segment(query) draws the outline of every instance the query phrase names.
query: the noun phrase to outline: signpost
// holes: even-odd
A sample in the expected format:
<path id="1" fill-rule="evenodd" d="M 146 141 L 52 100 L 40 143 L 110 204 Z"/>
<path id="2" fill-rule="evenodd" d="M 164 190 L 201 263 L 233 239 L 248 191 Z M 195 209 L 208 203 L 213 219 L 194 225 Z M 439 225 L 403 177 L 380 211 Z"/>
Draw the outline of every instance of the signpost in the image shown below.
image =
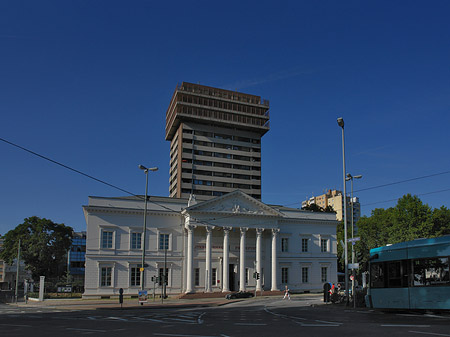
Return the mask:
<path id="1" fill-rule="evenodd" d="M 356 245 L 354 244 L 358 241 L 360 241 L 360 237 L 353 237 L 355 238 L 351 238 L 346 241 L 353 243 L 352 244 L 352 245 Z"/>
<path id="2" fill-rule="evenodd" d="M 138 294 L 139 298 L 139 302 L 142 306 L 145 303 L 147 303 L 148 295 L 147 290 L 139 290 Z"/>

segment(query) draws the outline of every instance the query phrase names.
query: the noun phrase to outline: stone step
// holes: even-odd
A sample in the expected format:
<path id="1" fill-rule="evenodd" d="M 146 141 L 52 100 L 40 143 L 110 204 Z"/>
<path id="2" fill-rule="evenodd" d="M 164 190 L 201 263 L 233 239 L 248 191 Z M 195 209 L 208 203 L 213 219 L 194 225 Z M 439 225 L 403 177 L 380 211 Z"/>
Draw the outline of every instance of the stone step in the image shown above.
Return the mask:
<path id="1" fill-rule="evenodd" d="M 227 294 L 234 293 L 232 292 L 213 292 L 211 293 L 200 292 L 196 293 L 184 294 L 179 295 L 178 299 L 191 299 L 210 298 L 224 298 Z M 283 296 L 285 292 L 281 291 L 263 291 L 261 295 L 261 292 L 257 292 L 257 296 Z"/>

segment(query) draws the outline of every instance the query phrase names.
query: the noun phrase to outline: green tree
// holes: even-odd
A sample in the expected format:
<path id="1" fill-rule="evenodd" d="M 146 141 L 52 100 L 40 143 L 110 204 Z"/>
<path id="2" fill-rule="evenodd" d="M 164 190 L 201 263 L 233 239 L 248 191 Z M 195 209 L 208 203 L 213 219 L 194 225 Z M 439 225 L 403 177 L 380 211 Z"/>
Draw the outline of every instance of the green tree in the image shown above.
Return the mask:
<path id="1" fill-rule="evenodd" d="M 55 223 L 50 220 L 34 216 L 29 218 L 24 219 L 24 222 L 8 232 L 3 236 L 4 242 L 3 250 L 0 254 L 0 257 L 5 260 L 7 264 L 12 264 L 13 260 L 17 257 L 17 251 L 19 240 L 21 240 L 21 258 L 32 273 L 33 279 L 37 280 L 40 276 L 53 277 L 60 276 L 58 268 L 60 264 L 64 262 L 67 251 L 71 247 L 73 229 L 71 227 Z"/>
<path id="2" fill-rule="evenodd" d="M 450 234 L 450 210 L 443 206 L 441 208 L 432 210 L 431 207 L 421 201 L 418 197 L 408 194 L 399 199 L 396 206 L 388 209 L 377 209 L 373 210 L 370 217 L 363 217 L 357 222 L 358 231 L 358 235 L 361 239 L 355 246 L 357 252 L 358 260 L 363 270 L 367 270 L 367 263 L 369 259 L 369 251 L 374 248 L 391 244 L 422 238 L 428 238 Z"/>
<path id="3" fill-rule="evenodd" d="M 441 206 L 441 208 L 437 209 L 437 208 L 433 210 L 432 219 L 433 232 L 436 236 L 449 235 L 450 233 L 450 211 L 447 207 Z"/>

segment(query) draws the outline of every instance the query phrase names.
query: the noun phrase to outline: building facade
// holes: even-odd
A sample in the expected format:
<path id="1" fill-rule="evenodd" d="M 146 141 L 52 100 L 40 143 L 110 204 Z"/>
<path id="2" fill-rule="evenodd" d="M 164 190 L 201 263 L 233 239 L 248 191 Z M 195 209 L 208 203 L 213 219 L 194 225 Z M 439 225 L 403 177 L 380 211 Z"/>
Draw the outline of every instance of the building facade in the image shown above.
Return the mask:
<path id="1" fill-rule="evenodd" d="M 84 284 L 85 274 L 85 264 L 86 242 L 86 232 L 74 232 L 73 235 L 72 244 L 70 248 L 68 259 L 70 276 L 74 282 Z"/>
<path id="2" fill-rule="evenodd" d="M 144 288 L 148 290 L 153 288 L 152 278 L 167 274 L 167 294 L 206 292 L 219 292 L 255 290 L 280 290 L 286 285 L 293 291 L 321 291 L 324 282 L 336 282 L 337 273 L 336 242 L 336 221 L 332 213 L 314 213 L 278 206 L 267 205 L 237 189 L 225 195 L 201 202 L 194 199 L 157 197 L 150 197 L 148 204 L 145 258 Z M 126 296 L 136 296 L 141 286 L 140 272 L 142 253 L 144 200 L 138 197 L 113 198 L 89 197 L 89 205 L 83 207 L 87 225 L 86 274 L 84 297 L 118 296 L 120 287 Z M 252 278 L 255 272 L 259 273 L 260 279 Z"/>
<path id="3" fill-rule="evenodd" d="M 170 182 L 169 193 L 170 197 L 189 198 L 190 194 L 194 193 L 198 200 L 207 200 L 238 189 L 259 200 L 261 199 L 261 138 L 269 129 L 269 102 L 258 96 L 184 82 L 177 86 L 170 102 L 166 115 L 166 140 L 171 141 L 170 152 Z"/>
<path id="4" fill-rule="evenodd" d="M 318 205 L 322 208 L 326 208 L 328 206 L 332 207 L 336 214 L 336 220 L 342 221 L 344 217 L 344 208 L 343 195 L 341 191 L 337 190 L 328 190 L 327 193 L 314 197 L 312 197 L 302 202 L 302 208 L 314 204 Z M 353 200 L 353 213 L 354 225 L 359 221 L 361 214 L 360 202 L 358 197 L 353 197 L 353 199 L 347 196 L 347 205 L 348 223 L 351 223 L 351 205 Z"/>

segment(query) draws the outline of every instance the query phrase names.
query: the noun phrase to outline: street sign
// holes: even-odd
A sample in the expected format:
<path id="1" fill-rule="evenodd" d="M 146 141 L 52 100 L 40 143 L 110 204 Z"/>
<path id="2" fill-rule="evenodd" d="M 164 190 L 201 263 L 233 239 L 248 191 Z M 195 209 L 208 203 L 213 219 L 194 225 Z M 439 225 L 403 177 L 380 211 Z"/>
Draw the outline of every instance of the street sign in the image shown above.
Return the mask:
<path id="1" fill-rule="evenodd" d="M 348 265 L 348 269 L 359 269 L 359 263 L 349 263 Z"/>
<path id="2" fill-rule="evenodd" d="M 148 296 L 147 291 L 148 290 L 139 290 L 138 294 L 139 298 L 139 303 L 147 303 Z"/>
<path id="3" fill-rule="evenodd" d="M 141 267 L 140 270 L 140 272 L 143 272 L 144 270 L 145 269 Z"/>
<path id="4" fill-rule="evenodd" d="M 346 241 L 350 242 L 355 242 L 360 241 L 360 237 L 353 237 L 355 238 L 351 238 Z"/>

